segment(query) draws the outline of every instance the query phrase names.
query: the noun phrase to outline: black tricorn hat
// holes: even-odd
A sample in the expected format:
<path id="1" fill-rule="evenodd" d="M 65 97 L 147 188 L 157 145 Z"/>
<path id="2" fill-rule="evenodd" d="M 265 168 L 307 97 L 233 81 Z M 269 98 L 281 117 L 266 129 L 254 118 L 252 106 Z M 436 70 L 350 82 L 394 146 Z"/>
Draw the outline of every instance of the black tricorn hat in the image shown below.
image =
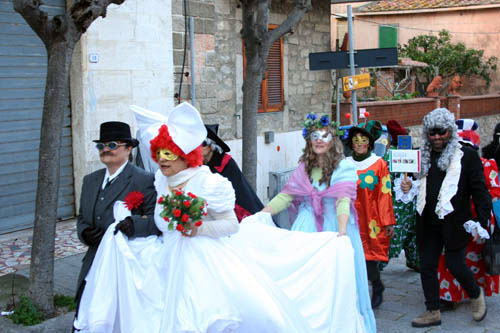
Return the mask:
<path id="1" fill-rule="evenodd" d="M 230 151 L 230 149 L 224 141 L 218 137 L 217 132 L 218 134 L 218 124 L 208 124 L 210 125 L 205 125 L 205 126 L 207 130 L 207 138 L 211 139 L 212 140 L 226 153 Z"/>
<path id="2" fill-rule="evenodd" d="M 101 142 L 120 141 L 131 143 L 132 147 L 136 147 L 139 143 L 137 139 L 132 138 L 131 133 L 130 126 L 126 123 L 115 121 L 111 121 L 109 122 L 105 122 L 100 125 L 100 136 L 99 140 L 92 140 L 97 143 Z"/>

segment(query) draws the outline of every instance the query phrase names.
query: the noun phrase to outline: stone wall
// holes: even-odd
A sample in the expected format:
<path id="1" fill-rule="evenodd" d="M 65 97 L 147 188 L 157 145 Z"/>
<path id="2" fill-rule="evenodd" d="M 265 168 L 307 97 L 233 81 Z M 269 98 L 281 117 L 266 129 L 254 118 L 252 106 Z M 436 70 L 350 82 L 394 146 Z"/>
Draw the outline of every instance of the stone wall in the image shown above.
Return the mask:
<path id="1" fill-rule="evenodd" d="M 172 0 L 175 90 L 178 94 L 183 62 L 185 70 L 194 75 L 196 105 L 199 109 L 206 123 L 219 123 L 220 136 L 225 139 L 241 139 L 241 128 L 243 69 L 243 45 L 240 33 L 242 14 L 238 0 L 187 0 L 187 13 L 194 18 L 194 27 L 195 71 L 190 70 L 189 36 L 185 39 L 185 24 L 183 0 Z M 284 43 L 284 92 L 285 106 L 283 111 L 259 114 L 258 119 L 259 136 L 265 131 L 286 132 L 299 129 L 306 113 L 313 111 L 319 113 L 328 113 L 331 96 L 329 71 L 309 72 L 308 54 L 312 52 L 330 51 L 330 30 L 329 3 L 324 1 L 315 0 L 313 10 L 305 16 L 294 32 L 283 37 Z M 293 7 L 293 1 L 272 1 L 270 20 L 270 24 L 279 24 L 284 21 Z M 190 86 L 193 82 L 193 75 L 183 78 L 181 96 L 182 100 L 192 101 Z M 184 57 L 184 42 L 187 41 L 186 57 Z"/>
<path id="2" fill-rule="evenodd" d="M 301 124 L 308 112 L 330 113 L 331 96 L 330 77 L 329 71 L 309 71 L 308 55 L 312 52 L 330 51 L 330 2 L 322 0 L 313 0 L 313 10 L 305 16 L 294 32 L 283 37 L 284 73 L 284 95 L 285 105 L 283 111 L 258 114 L 258 136 L 257 193 L 263 201 L 267 200 L 269 172 L 296 166 L 298 158 L 301 154 L 304 142 L 301 133 Z M 242 14 L 239 0 L 187 0 L 188 15 L 194 16 L 194 33 L 195 65 L 194 76 L 196 105 L 199 109 L 205 123 L 219 123 L 219 135 L 231 146 L 231 154 L 241 167 L 242 104 L 243 98 L 242 88 L 243 82 L 243 42 L 240 34 Z M 172 0 L 173 26 L 174 72 L 181 73 L 184 56 L 184 31 L 185 25 L 183 0 Z M 293 7 L 293 1 L 289 0 L 272 1 L 269 24 L 279 24 L 284 21 Z M 193 78 L 191 74 L 187 81 L 185 76 L 180 98 L 191 101 L 190 88 Z M 266 144 L 262 134 L 267 131 L 275 132 L 274 141 Z M 189 38 L 184 69 L 191 73 L 189 53 Z M 175 74 L 175 91 L 177 94 L 181 74 Z"/>

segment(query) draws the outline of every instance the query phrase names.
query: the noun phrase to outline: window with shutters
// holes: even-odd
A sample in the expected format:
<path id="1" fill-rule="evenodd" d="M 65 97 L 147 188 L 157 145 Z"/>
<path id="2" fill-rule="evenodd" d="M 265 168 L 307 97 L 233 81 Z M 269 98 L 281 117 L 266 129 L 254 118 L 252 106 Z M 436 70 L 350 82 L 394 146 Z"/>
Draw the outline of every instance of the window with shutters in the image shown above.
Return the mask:
<path id="1" fill-rule="evenodd" d="M 379 25 L 379 48 L 384 48 L 397 47 L 398 41 L 398 30 L 397 26 L 385 26 L 381 25 L 380 27 Z"/>
<path id="2" fill-rule="evenodd" d="M 258 112 L 267 112 L 282 111 L 284 106 L 283 59 L 283 40 L 281 38 L 274 42 L 269 51 L 265 78 L 261 83 L 261 87 L 259 97 L 259 101 Z M 244 73 L 246 69 L 246 58 L 243 46 L 244 66 Z M 270 25 L 269 28 L 271 30 L 277 27 L 277 25 Z"/>

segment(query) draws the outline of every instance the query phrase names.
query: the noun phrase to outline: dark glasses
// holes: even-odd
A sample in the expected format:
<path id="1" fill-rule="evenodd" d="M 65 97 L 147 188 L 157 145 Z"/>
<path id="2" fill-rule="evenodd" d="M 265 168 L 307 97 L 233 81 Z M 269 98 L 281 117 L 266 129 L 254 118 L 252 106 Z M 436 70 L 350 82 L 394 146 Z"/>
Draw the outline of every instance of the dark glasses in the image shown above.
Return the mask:
<path id="1" fill-rule="evenodd" d="M 439 135 L 445 135 L 447 133 L 448 129 L 446 128 L 431 128 L 428 133 L 430 136 L 434 136 L 438 134 Z"/>
<path id="2" fill-rule="evenodd" d="M 98 143 L 97 142 L 96 147 L 98 150 L 102 150 L 106 147 L 108 147 L 109 150 L 115 150 L 120 146 L 124 146 L 127 144 L 125 143 L 119 143 L 115 141 L 110 141 L 112 142 L 104 143 Z"/>
<path id="3" fill-rule="evenodd" d="M 208 144 L 209 143 L 205 140 L 204 140 L 201 145 L 203 146 L 201 147 L 206 147 Z"/>

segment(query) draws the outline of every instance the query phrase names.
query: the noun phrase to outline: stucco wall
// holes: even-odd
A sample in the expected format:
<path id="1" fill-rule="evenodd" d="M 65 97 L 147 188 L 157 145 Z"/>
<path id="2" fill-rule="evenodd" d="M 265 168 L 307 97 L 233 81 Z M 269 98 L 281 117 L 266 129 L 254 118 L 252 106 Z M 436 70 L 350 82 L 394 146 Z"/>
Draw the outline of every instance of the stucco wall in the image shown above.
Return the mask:
<path id="1" fill-rule="evenodd" d="M 83 176 L 102 167 L 96 150 L 92 141 L 99 137 L 99 127 L 102 122 L 118 120 L 131 124 L 135 134 L 133 113 L 129 110 L 129 105 L 134 104 L 159 112 L 166 112 L 173 107 L 173 75 L 171 19 L 171 0 L 128 0 L 119 6 L 109 5 L 106 19 L 98 18 L 82 38 L 74 53 L 71 74 L 71 97 L 75 190 L 78 204 Z M 94 63 L 89 62 L 90 53 L 98 55 L 98 62 Z"/>
<path id="2" fill-rule="evenodd" d="M 460 10 L 450 10 L 444 9 L 417 11 L 408 11 L 404 14 L 397 14 L 393 11 L 391 15 L 377 13 L 381 15 L 370 15 L 362 13 L 354 13 L 354 39 L 355 49 L 379 48 L 379 24 L 399 25 L 398 34 L 398 43 L 402 45 L 415 36 L 423 34 L 429 34 L 431 30 L 436 32 L 444 29 L 450 31 L 453 43 L 463 42 L 468 48 L 484 50 L 484 58 L 500 55 L 500 40 L 495 32 L 500 31 L 500 22 L 498 18 L 500 11 L 499 5 L 480 7 L 483 9 L 474 9 L 470 7 L 464 7 Z M 464 86 L 462 90 L 471 90 L 470 86 L 473 85 L 484 87 L 479 93 L 495 92 L 500 90 L 500 67 L 492 76 L 493 81 L 487 91 L 484 80 L 463 79 Z M 332 17 L 332 40 L 335 41 L 337 29 L 337 20 Z M 337 5 L 331 12 L 346 12 L 346 6 Z"/>

